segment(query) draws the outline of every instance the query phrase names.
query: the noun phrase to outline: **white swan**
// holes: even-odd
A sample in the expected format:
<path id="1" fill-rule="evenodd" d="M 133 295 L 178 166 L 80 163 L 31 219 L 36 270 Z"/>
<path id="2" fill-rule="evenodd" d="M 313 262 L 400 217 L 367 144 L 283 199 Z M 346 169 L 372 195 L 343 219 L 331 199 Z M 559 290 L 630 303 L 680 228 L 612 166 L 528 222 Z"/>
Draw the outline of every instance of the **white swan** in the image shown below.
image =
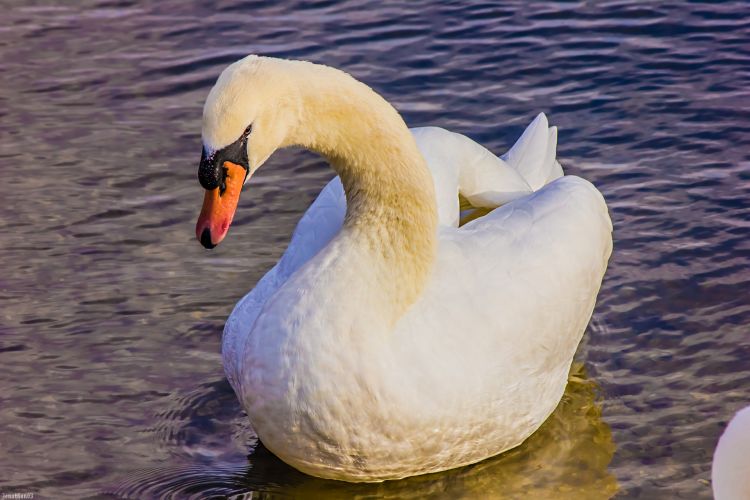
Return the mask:
<path id="1" fill-rule="evenodd" d="M 714 455 L 712 469 L 712 489 L 716 500 L 745 500 L 750 498 L 750 406 L 737 412 L 726 428 L 719 440 Z"/>
<path id="2" fill-rule="evenodd" d="M 243 184 L 277 148 L 298 144 L 323 154 L 340 177 L 327 185 L 301 220 L 283 257 L 237 305 L 225 327 L 222 352 L 226 374 L 263 444 L 288 464 L 315 476 L 353 481 L 379 481 L 438 471 L 476 462 L 519 445 L 543 423 L 561 399 L 572 359 L 592 311 L 611 250 L 611 224 L 602 195 L 585 179 L 563 175 L 555 156 L 556 132 L 541 114 L 503 160 L 463 136 L 435 128 L 417 129 L 412 134 L 396 111 L 374 91 L 341 71 L 315 64 L 250 56 L 229 66 L 220 76 L 205 103 L 202 135 L 205 149 L 198 175 L 207 191 L 195 233 L 204 245 L 212 248 L 225 236 Z M 476 206 L 501 208 L 458 228 L 459 192 Z"/>

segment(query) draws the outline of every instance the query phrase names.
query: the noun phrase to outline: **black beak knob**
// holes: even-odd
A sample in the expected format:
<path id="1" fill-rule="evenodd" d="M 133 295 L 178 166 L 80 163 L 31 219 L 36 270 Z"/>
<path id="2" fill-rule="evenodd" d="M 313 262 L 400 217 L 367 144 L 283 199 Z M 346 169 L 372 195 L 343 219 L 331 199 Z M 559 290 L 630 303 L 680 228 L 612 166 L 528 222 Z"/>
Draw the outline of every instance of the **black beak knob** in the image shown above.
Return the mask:
<path id="1" fill-rule="evenodd" d="M 198 178 L 202 187 L 207 190 L 213 190 L 220 186 L 222 179 L 222 170 L 220 165 L 215 160 L 215 154 L 207 155 L 205 149 L 203 149 L 200 163 L 198 171 Z"/>

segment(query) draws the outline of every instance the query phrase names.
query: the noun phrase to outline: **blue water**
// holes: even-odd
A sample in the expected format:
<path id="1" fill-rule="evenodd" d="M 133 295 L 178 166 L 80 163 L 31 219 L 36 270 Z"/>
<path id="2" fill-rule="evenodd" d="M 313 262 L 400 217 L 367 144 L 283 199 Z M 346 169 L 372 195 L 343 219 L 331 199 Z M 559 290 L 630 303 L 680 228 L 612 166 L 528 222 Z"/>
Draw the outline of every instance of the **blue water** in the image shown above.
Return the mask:
<path id="1" fill-rule="evenodd" d="M 127 1 L 36 2 L 6 1 L 0 28 L 0 230 L 0 492 L 36 492 L 36 499 L 109 495 L 125 498 L 267 492 L 300 496 L 494 497 L 617 498 L 710 498 L 710 462 L 717 437 L 734 411 L 750 402 L 750 7 L 746 2 L 528 2 L 320 1 L 131 2 Z M 301 151 L 280 151 L 246 188 L 230 236 L 211 253 L 194 241 L 193 229 L 203 193 L 196 179 L 202 102 L 223 66 L 249 53 L 307 59 L 342 68 L 373 87 L 397 107 L 410 126 L 437 125 L 465 134 L 501 154 L 540 110 L 560 129 L 558 154 L 566 172 L 590 179 L 606 195 L 614 225 L 614 254 L 565 399 L 549 423 L 524 446 L 498 458 L 455 471 L 376 486 L 354 486 L 315 480 L 288 468 L 260 446 L 223 376 L 219 354 L 220 330 L 233 305 L 279 257 L 297 220 L 332 173 L 318 157 Z"/>

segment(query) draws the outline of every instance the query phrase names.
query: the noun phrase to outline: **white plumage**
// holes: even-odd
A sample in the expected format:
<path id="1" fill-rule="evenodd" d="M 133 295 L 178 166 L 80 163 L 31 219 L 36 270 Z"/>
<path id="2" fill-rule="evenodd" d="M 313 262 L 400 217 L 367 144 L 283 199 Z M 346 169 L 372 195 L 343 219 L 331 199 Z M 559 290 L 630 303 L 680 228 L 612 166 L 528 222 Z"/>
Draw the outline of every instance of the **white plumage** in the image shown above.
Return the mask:
<path id="1" fill-rule="evenodd" d="M 602 196 L 587 180 L 563 174 L 555 154 L 557 134 L 541 113 L 502 159 L 462 135 L 431 127 L 408 130 L 393 109 L 370 89 L 337 70 L 307 63 L 250 57 L 228 68 L 212 91 L 204 111 L 204 141 L 215 145 L 232 140 L 252 120 L 265 124 L 253 129 L 247 149 L 271 150 L 289 144 L 300 144 L 323 153 L 341 177 L 332 180 L 302 217 L 282 258 L 236 306 L 226 325 L 222 350 L 226 373 L 263 443 L 284 461 L 315 476 L 355 481 L 378 481 L 437 471 L 472 463 L 517 446 L 542 424 L 561 400 L 574 352 L 589 321 L 612 247 L 610 218 Z M 459 193 L 477 207 L 501 207 L 459 228 Z M 284 132 L 270 131 L 263 107 L 281 101 L 287 107 L 273 112 Z M 271 90 L 261 82 L 273 78 L 278 84 Z M 222 117 L 239 108 L 246 116 Z M 222 123 L 234 123 L 232 131 L 220 130 Z"/>
<path id="2" fill-rule="evenodd" d="M 745 500 L 750 499 L 750 406 L 737 412 L 726 428 L 719 440 L 714 454 L 712 468 L 712 486 L 715 500 Z"/>

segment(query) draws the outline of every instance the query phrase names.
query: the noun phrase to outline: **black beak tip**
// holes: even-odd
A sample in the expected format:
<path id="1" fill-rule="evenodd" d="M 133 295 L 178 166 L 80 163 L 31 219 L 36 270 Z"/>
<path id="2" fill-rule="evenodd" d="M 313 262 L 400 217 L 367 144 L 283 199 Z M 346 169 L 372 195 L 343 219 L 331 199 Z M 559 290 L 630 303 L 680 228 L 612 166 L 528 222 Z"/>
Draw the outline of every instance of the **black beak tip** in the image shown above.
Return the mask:
<path id="1" fill-rule="evenodd" d="M 209 228 L 205 228 L 202 232 L 201 234 L 200 243 L 207 249 L 211 249 L 215 247 L 216 245 L 212 244 L 210 230 Z"/>

